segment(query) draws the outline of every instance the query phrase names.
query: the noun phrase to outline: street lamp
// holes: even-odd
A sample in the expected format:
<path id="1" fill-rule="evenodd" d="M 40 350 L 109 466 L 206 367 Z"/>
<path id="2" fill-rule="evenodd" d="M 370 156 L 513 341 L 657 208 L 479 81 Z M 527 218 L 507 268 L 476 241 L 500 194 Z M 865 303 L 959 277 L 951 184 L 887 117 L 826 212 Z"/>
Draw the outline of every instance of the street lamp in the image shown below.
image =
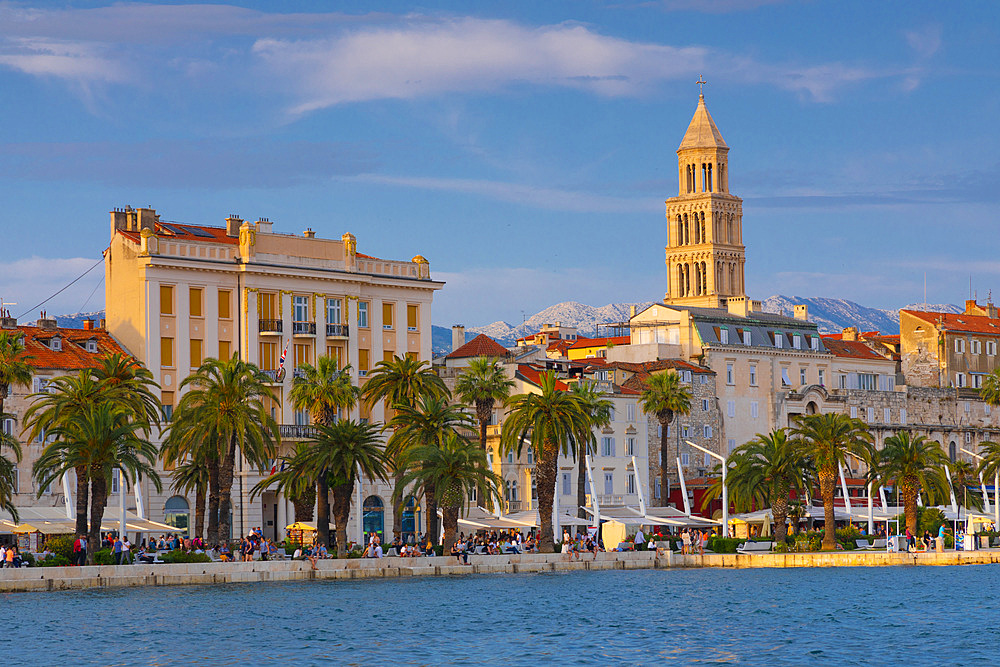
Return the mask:
<path id="1" fill-rule="evenodd" d="M 994 490 L 994 530 L 1000 530 L 1000 471 L 998 471 L 995 477 Z M 984 457 L 978 454 L 972 452 L 962 447 L 961 451 L 981 461 Z M 987 504 L 989 503 L 988 494 L 980 474 L 980 481 Z"/>
<path id="2" fill-rule="evenodd" d="M 726 457 L 720 455 L 694 443 L 686 440 L 686 444 L 697 449 L 722 462 L 722 491 L 723 513 L 723 538 L 729 538 L 728 513 L 728 489 L 726 483 L 726 475 L 728 466 Z"/>

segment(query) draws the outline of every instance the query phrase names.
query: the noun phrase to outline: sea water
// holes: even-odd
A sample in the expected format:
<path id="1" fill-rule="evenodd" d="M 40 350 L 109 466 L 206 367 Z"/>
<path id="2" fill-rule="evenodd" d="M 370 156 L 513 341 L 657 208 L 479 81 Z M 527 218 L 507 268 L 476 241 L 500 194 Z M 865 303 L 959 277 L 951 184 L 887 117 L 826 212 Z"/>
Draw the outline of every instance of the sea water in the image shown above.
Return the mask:
<path id="1" fill-rule="evenodd" d="M 763 665 L 841 664 L 995 664 L 1000 661 L 998 642 L 1000 566 L 643 570 L 514 575 L 490 575 L 123 589 L 0 595 L 0 652 L 7 664 L 114 665 L 426 665 L 449 664 L 488 665 L 744 664 Z"/>

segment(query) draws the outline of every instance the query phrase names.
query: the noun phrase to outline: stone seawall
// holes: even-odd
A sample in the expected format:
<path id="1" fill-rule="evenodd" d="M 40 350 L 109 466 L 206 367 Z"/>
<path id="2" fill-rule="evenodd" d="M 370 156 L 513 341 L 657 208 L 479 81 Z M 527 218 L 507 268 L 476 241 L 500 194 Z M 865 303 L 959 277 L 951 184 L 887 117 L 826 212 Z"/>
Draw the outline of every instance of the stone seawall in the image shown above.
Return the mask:
<path id="1" fill-rule="evenodd" d="M 452 557 L 325 560 L 318 562 L 316 571 L 306 561 L 282 561 L 235 563 L 174 564 L 0 569 L 0 593 L 69 590 L 115 587 L 187 585 L 401 577 L 556 572 L 590 570 L 673 568 L 768 568 L 915 565 L 959 565 L 1000 563 L 1000 550 L 915 554 L 859 551 L 855 552 L 739 555 L 732 554 L 681 555 L 668 553 L 657 557 L 653 552 L 605 553 L 570 561 L 563 554 L 534 554 L 499 556 L 471 556 L 469 565 L 457 564 Z"/>

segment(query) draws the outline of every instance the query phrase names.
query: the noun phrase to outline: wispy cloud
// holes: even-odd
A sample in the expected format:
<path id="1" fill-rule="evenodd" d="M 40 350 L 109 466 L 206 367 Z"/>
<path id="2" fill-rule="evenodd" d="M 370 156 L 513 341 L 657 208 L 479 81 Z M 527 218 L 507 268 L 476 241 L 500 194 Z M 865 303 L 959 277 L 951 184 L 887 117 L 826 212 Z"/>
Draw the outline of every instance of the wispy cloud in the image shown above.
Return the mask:
<path id="1" fill-rule="evenodd" d="M 498 181 L 470 179 L 382 175 L 376 174 L 363 174 L 342 179 L 357 182 L 408 187 L 420 189 L 445 191 L 478 195 L 498 200 L 551 210 L 582 212 L 649 212 L 658 210 L 662 204 L 654 198 L 640 199 L 597 195 L 583 191 L 562 189 Z"/>
<path id="2" fill-rule="evenodd" d="M 24 313 L 27 320 L 37 317 L 37 312 L 25 312 L 54 294 L 93 266 L 101 258 L 98 252 L 94 257 L 58 258 L 46 258 L 34 256 L 9 262 L 0 262 L 0 297 L 6 303 L 17 303 L 9 308 L 15 317 Z M 54 298 L 43 307 L 51 313 L 76 313 L 84 306 L 89 310 L 97 310 L 104 307 L 104 292 L 99 286 L 104 272 L 99 265 L 78 282 Z"/>
<path id="3" fill-rule="evenodd" d="M 642 6 L 651 7 L 659 7 L 666 11 L 688 11 L 717 14 L 752 11 L 764 6 L 784 4 L 789 0 L 658 0 L 658 1 L 641 3 Z"/>

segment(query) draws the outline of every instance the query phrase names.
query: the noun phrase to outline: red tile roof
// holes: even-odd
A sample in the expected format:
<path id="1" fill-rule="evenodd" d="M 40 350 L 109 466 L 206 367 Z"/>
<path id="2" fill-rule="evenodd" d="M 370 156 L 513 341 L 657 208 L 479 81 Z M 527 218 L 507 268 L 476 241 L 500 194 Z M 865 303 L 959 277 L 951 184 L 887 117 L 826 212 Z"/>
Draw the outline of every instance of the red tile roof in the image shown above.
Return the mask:
<path id="1" fill-rule="evenodd" d="M 156 232 L 158 237 L 165 238 L 175 238 L 179 240 L 229 244 L 234 245 L 238 244 L 238 238 L 228 236 L 225 228 L 171 223 L 168 229 L 160 223 L 156 223 Z M 118 230 L 120 234 L 136 243 L 140 243 L 140 233 L 135 231 Z M 208 234 L 208 236 L 202 236 L 192 233 L 192 229 L 198 230 L 203 234 Z"/>
<path id="2" fill-rule="evenodd" d="M 656 361 L 635 363 L 631 362 L 614 361 L 607 364 L 608 368 L 618 369 L 635 373 L 649 373 L 670 368 L 677 370 L 686 370 L 696 374 L 716 374 L 712 369 L 695 365 L 679 359 L 665 359 Z"/>
<path id="3" fill-rule="evenodd" d="M 547 351 L 557 350 L 560 354 L 565 355 L 567 350 L 572 345 L 573 341 L 563 339 L 559 339 L 552 342 L 546 347 Z"/>
<path id="4" fill-rule="evenodd" d="M 908 310 L 899 311 L 945 330 L 963 332 L 986 334 L 1000 336 L 1000 319 L 996 319 L 985 316 L 964 314 L 942 313 Z"/>
<path id="5" fill-rule="evenodd" d="M 536 368 L 527 364 L 519 364 L 517 372 L 526 381 L 537 386 L 541 387 L 541 374 L 546 371 Z M 556 380 L 556 389 L 565 391 L 569 389 L 569 385 L 561 380 Z"/>
<path id="6" fill-rule="evenodd" d="M 480 334 L 474 338 L 447 355 L 445 359 L 453 359 L 475 357 L 505 357 L 508 353 L 507 349 L 502 346 L 492 339 L 484 334 Z"/>
<path id="7" fill-rule="evenodd" d="M 55 330 L 25 325 L 17 327 L 24 336 L 26 353 L 32 357 L 28 362 L 34 369 L 55 370 L 78 370 L 95 367 L 102 356 L 116 353 L 127 354 L 104 329 L 85 330 L 59 327 Z M 63 338 L 60 351 L 50 349 L 48 343 L 57 333 Z M 96 341 L 97 353 L 88 352 L 77 341 L 83 343 L 92 338 Z"/>
<path id="8" fill-rule="evenodd" d="M 600 346 L 604 346 L 608 344 L 617 345 L 626 345 L 630 344 L 630 336 L 618 336 L 616 337 L 582 338 L 578 338 L 570 347 L 570 349 L 576 349 Z"/>
<path id="9" fill-rule="evenodd" d="M 872 350 L 860 341 L 846 341 L 824 336 L 823 341 L 828 351 L 836 356 L 844 358 L 865 359 L 873 359 L 886 360 L 886 357 L 880 355 Z"/>

